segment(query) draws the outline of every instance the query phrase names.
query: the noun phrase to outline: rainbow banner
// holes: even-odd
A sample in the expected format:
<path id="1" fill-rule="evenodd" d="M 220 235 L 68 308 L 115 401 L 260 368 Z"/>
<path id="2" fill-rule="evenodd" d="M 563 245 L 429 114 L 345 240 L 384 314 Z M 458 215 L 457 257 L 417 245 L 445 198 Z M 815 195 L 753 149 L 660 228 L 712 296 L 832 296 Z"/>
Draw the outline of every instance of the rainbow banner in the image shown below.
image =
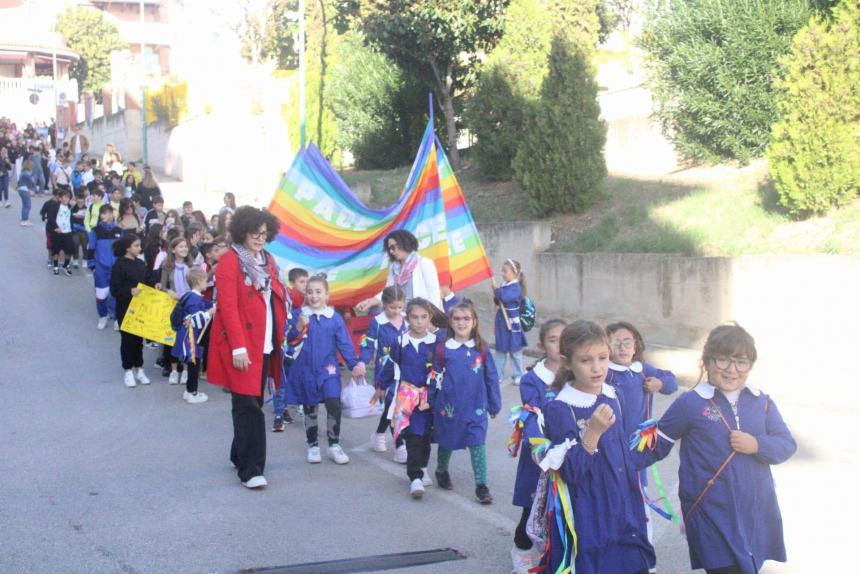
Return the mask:
<path id="1" fill-rule="evenodd" d="M 297 266 L 311 272 L 327 272 L 331 290 L 330 305 L 350 305 L 379 294 L 387 279 L 388 259 L 383 250 L 383 241 L 387 234 L 398 229 L 406 229 L 418 237 L 420 254 L 435 260 L 441 285 L 451 284 L 454 290 L 460 290 L 492 276 L 492 271 L 467 204 L 440 142 L 433 131 L 431 120 L 428 124 L 402 196 L 393 206 L 379 210 L 371 209 L 360 201 L 313 144 L 301 150 L 282 180 L 268 209 L 281 223 L 279 234 L 267 248 L 276 258 L 283 272 Z"/>

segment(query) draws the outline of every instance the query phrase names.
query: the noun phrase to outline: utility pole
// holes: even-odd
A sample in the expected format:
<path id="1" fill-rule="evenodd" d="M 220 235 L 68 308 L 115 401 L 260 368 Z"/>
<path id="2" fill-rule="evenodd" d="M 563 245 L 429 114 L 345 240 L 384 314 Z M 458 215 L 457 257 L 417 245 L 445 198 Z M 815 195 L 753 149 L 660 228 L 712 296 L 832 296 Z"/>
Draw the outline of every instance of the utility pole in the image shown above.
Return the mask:
<path id="1" fill-rule="evenodd" d="M 142 160 L 144 165 L 148 163 L 146 111 L 146 74 L 145 51 L 145 19 L 144 0 L 140 0 L 139 4 L 140 10 L 141 36 L 140 50 L 141 86 L 141 102 L 140 106 L 141 114 L 141 134 Z"/>
<path id="2" fill-rule="evenodd" d="M 306 71 L 305 48 L 305 0 L 299 0 L 299 37 L 298 41 L 299 45 L 299 80 L 300 84 L 299 88 L 300 122 L 300 149 L 304 149 L 306 141 Z"/>

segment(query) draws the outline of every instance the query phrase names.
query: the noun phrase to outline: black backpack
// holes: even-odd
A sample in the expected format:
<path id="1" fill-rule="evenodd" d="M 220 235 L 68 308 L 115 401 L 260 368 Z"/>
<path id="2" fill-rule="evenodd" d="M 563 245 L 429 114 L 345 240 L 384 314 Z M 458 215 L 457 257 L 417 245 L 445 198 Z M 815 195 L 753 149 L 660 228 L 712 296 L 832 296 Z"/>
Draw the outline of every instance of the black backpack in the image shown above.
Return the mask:
<path id="1" fill-rule="evenodd" d="M 170 325 L 174 332 L 178 331 L 183 326 L 183 322 L 185 317 L 183 311 L 184 305 L 191 293 L 190 291 L 186 293 L 178 300 L 170 314 Z"/>

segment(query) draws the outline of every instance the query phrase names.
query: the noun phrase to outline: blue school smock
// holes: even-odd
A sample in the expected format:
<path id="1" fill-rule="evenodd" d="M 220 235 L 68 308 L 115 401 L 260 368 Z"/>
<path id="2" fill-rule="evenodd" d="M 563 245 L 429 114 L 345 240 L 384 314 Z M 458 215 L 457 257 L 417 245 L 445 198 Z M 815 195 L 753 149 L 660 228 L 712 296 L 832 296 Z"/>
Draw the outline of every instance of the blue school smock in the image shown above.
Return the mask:
<path id="1" fill-rule="evenodd" d="M 457 450 L 486 444 L 488 414 L 495 416 L 502 409 L 498 374 L 493 360 L 489 353 L 478 351 L 473 340 L 463 343 L 458 342 L 452 338 L 447 340 L 437 354 L 434 367 L 442 375 L 437 381 L 437 388 L 433 405 L 433 436 L 439 447 L 449 450 Z"/>
<path id="2" fill-rule="evenodd" d="M 341 392 L 340 369 L 337 356 L 339 352 L 349 369 L 354 368 L 358 362 L 351 339 L 343 319 L 330 307 L 320 310 L 313 310 L 307 307 L 303 307 L 300 314 L 307 317 L 307 332 L 301 342 L 302 347 L 289 370 L 286 397 L 287 403 L 315 406 L 328 398 L 340 398 Z M 291 338 L 299 336 L 293 324 Z"/>
<path id="3" fill-rule="evenodd" d="M 123 231 L 113 223 L 106 223 L 101 221 L 88 233 L 87 256 L 87 267 L 93 271 L 94 285 L 97 290 L 109 289 L 111 270 L 116 259 L 113 253 L 113 243 L 122 237 Z M 109 294 L 103 291 L 104 299 Z"/>
<path id="4" fill-rule="evenodd" d="M 527 346 L 527 339 L 520 323 L 520 305 L 523 299 L 522 290 L 518 281 L 506 282 L 495 290 L 495 296 L 499 303 L 504 306 L 511 324 L 511 330 L 508 329 L 501 309 L 497 309 L 495 319 L 495 347 L 497 352 L 506 353 L 515 353 Z"/>
<path id="5" fill-rule="evenodd" d="M 365 335 L 362 339 L 359 358 L 368 366 L 373 362 L 374 368 L 374 382 L 380 377 L 383 366 L 390 359 L 392 346 L 396 344 L 402 335 L 408 331 L 408 324 L 403 313 L 404 318 L 399 328 L 394 326 L 383 312 L 372 318 L 369 324 Z M 389 393 L 393 392 L 393 387 L 390 387 Z"/>
<path id="6" fill-rule="evenodd" d="M 630 437 L 637 429 L 638 425 L 653 416 L 653 394 L 645 392 L 642 387 L 644 380 L 649 377 L 654 377 L 660 380 L 663 385 L 659 392 L 666 395 L 674 393 L 677 389 L 677 383 L 675 375 L 670 371 L 660 370 L 645 362 L 635 361 L 629 366 L 620 365 L 610 361 L 607 377 L 607 382 L 616 388 L 621 397 L 621 402 L 624 409 L 624 426 L 625 436 Z M 639 474 L 639 479 L 643 487 L 648 486 L 647 473 L 644 469 Z"/>
<path id="7" fill-rule="evenodd" d="M 654 456 L 659 459 L 668 455 L 674 441 L 680 439 L 679 496 L 684 516 L 731 452 L 729 430 L 739 428 L 757 438 L 759 449 L 755 455 L 736 454 L 685 521 L 692 569 L 738 566 L 743 574 L 756 574 L 766 560 L 786 561 L 781 517 L 770 467 L 785 461 L 796 452 L 796 444 L 772 399 L 748 384 L 738 396 L 738 417 L 736 421 L 729 400 L 709 383 L 701 382 L 692 390 L 681 394 L 658 422 L 660 437 Z"/>
<path id="8" fill-rule="evenodd" d="M 645 513 L 635 474 L 639 468 L 628 450 L 628 440 L 624 433 L 623 416 L 615 389 L 605 383 L 599 396 L 577 390 L 568 384 L 558 394 L 555 400 L 549 401 L 544 409 L 545 433 L 555 449 L 566 452 L 557 470 L 569 488 L 578 545 L 575 567 L 576 574 L 633 574 L 653 567 L 656 562 L 654 549 L 647 538 Z M 616 416 L 616 421 L 599 439 L 596 453 L 590 455 L 581 444 L 580 435 L 595 409 L 602 404 L 610 405 Z M 563 559 L 562 541 L 556 529 L 550 529 L 550 568 L 546 571 L 554 572 Z"/>
<path id="9" fill-rule="evenodd" d="M 196 313 L 207 312 L 213 307 L 213 302 L 204 298 L 200 293 L 192 290 L 186 293 L 177 304 L 181 305 L 182 317 L 195 316 Z M 186 342 L 189 334 L 185 322 L 176 332 L 175 343 L 171 350 L 171 356 L 185 363 L 190 362 L 190 356 L 186 356 L 189 349 Z M 204 318 L 200 316 L 193 318 L 192 331 L 196 342 L 200 335 L 202 328 L 211 317 L 207 314 Z M 203 355 L 203 350 L 198 343 L 195 347 L 195 358 L 200 359 Z"/>
<path id="10" fill-rule="evenodd" d="M 514 488 L 513 505 L 523 507 L 532 507 L 541 470 L 533 460 L 530 438 L 543 436 L 543 429 L 539 426 L 537 414 L 529 413 L 525 420 Z M 545 366 L 545 361 L 540 361 L 521 378 L 519 387 L 522 403 L 543 410 L 547 402 L 555 398 L 555 393 L 551 388 L 555 374 Z"/>
<path id="11" fill-rule="evenodd" d="M 429 332 L 421 339 L 413 339 L 407 331 L 391 349 L 391 360 L 384 365 L 377 383 L 378 388 L 393 390 L 397 382 L 395 375 L 397 372 L 400 381 L 405 381 L 419 388 L 428 386 L 428 378 L 432 370 L 438 341 L 435 334 Z M 429 435 L 432 431 L 432 408 L 435 392 L 435 385 L 431 385 L 428 389 L 428 398 L 431 408 L 422 412 L 416 408 L 410 418 L 410 423 L 407 429 L 411 434 L 421 436 Z"/>

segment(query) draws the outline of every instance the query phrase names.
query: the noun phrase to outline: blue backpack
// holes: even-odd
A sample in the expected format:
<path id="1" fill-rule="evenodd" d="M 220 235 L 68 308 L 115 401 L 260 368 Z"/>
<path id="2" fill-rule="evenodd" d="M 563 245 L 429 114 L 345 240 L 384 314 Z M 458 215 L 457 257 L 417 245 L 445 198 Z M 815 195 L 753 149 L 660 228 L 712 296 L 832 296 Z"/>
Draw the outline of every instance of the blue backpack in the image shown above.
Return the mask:
<path id="1" fill-rule="evenodd" d="M 190 291 L 181 296 L 181 297 L 177 302 L 171 312 L 170 321 L 171 328 L 176 332 L 183 326 L 184 315 L 183 311 L 184 305 L 191 293 Z"/>
<path id="2" fill-rule="evenodd" d="M 536 310 L 533 302 L 529 297 L 524 297 L 520 305 L 520 323 L 524 332 L 528 332 L 534 327 L 536 319 Z"/>

